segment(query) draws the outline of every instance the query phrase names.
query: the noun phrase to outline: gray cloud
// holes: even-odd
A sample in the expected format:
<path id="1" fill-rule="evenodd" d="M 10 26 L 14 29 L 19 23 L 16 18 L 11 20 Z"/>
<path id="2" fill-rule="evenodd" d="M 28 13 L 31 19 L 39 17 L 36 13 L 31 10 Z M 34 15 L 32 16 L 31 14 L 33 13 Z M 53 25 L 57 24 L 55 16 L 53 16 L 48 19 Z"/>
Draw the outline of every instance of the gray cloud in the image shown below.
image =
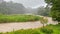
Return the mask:
<path id="1" fill-rule="evenodd" d="M 34 7 L 45 6 L 47 4 L 43 1 L 45 0 L 11 0 L 18 3 L 22 3 L 25 7 Z M 12 1 L 10 0 L 5 0 L 8 1 Z"/>

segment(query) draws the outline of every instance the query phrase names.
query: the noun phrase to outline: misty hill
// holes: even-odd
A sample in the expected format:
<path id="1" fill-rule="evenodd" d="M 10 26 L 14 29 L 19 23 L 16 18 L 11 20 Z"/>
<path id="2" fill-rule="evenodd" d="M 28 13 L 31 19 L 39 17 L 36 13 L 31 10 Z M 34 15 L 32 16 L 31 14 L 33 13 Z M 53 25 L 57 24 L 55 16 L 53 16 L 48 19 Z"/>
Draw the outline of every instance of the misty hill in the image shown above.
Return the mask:
<path id="1" fill-rule="evenodd" d="M 48 16 L 50 11 L 48 10 L 51 10 L 47 7 L 41 6 L 40 7 L 32 9 L 33 8 L 28 7 L 26 11 L 26 14 L 32 14 L 39 15 Z"/>
<path id="2" fill-rule="evenodd" d="M 27 8 L 26 9 L 26 14 L 36 14 L 37 10 L 38 9 L 33 9 L 29 7 Z"/>
<path id="3" fill-rule="evenodd" d="M 33 14 L 37 15 L 38 13 L 38 9 L 36 8 L 32 8 L 28 7 L 27 9 L 26 7 L 26 14 Z"/>
<path id="4" fill-rule="evenodd" d="M 39 15 L 48 16 L 49 15 L 49 11 L 48 7 L 41 6 L 37 8 L 34 8 L 34 9 L 30 7 L 26 8 L 21 4 L 19 3 L 15 3 L 11 1 L 9 2 L 1 1 L 0 6 L 0 13 L 5 14 L 32 14 Z"/>
<path id="5" fill-rule="evenodd" d="M 50 11 L 50 7 L 46 7 L 42 6 L 36 9 L 38 10 L 37 13 L 38 15 L 49 16 Z"/>
<path id="6" fill-rule="evenodd" d="M 22 4 L 18 3 L 8 2 L 2 1 L 4 2 L 0 3 L 0 13 L 7 14 L 24 14 L 25 10 L 25 8 Z"/>

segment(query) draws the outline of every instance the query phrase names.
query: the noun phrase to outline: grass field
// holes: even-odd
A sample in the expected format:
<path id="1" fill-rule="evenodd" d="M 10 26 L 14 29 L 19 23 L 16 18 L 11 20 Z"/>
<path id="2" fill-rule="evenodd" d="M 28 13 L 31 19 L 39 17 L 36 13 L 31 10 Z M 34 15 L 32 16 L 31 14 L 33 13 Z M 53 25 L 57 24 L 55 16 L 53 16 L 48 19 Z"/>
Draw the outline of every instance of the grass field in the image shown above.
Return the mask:
<path id="1" fill-rule="evenodd" d="M 13 30 L 12 32 L 0 33 L 1 34 L 60 34 L 60 24 L 56 25 L 49 25 L 43 28 L 31 29 L 23 30 L 23 29 L 15 31 Z"/>
<path id="2" fill-rule="evenodd" d="M 22 22 L 33 21 L 37 21 L 41 18 L 39 16 L 29 15 L 0 15 L 0 23 L 4 23 L 13 22 Z"/>

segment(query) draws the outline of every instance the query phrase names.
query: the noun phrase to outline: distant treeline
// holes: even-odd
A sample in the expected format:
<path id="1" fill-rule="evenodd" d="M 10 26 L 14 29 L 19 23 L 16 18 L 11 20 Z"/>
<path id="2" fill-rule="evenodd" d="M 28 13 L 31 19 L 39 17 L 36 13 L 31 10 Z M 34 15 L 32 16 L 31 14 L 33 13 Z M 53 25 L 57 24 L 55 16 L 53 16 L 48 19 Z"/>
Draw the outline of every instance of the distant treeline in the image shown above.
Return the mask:
<path id="1" fill-rule="evenodd" d="M 0 13 L 3 14 L 32 14 L 39 15 L 48 16 L 49 14 L 49 9 L 50 11 L 49 7 L 44 7 L 42 6 L 37 8 L 31 9 L 33 8 L 25 8 L 22 4 L 18 3 L 15 3 L 11 1 L 9 2 L 2 1 L 0 4 Z"/>
<path id="2" fill-rule="evenodd" d="M 21 4 L 17 3 L 13 3 L 11 0 L 11 2 L 7 2 L 3 1 L 4 2 L 0 3 L 0 13 L 5 14 L 21 14 L 25 13 L 25 7 Z"/>

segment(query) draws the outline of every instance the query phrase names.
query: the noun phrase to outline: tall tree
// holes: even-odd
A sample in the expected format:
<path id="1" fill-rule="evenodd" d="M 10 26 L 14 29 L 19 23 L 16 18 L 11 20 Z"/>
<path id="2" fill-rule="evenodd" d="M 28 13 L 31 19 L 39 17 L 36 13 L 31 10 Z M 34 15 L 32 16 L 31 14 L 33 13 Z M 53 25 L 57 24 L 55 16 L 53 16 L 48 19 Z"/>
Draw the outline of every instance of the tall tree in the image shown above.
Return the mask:
<path id="1" fill-rule="evenodd" d="M 45 0 L 45 1 L 47 4 L 45 8 L 48 16 L 49 16 L 49 14 L 51 10 L 52 0 Z"/>
<path id="2" fill-rule="evenodd" d="M 51 12 L 50 13 L 53 19 L 54 20 L 58 20 L 56 21 L 60 22 L 60 0 L 45 0 L 48 5 L 48 3 L 52 4 Z"/>

